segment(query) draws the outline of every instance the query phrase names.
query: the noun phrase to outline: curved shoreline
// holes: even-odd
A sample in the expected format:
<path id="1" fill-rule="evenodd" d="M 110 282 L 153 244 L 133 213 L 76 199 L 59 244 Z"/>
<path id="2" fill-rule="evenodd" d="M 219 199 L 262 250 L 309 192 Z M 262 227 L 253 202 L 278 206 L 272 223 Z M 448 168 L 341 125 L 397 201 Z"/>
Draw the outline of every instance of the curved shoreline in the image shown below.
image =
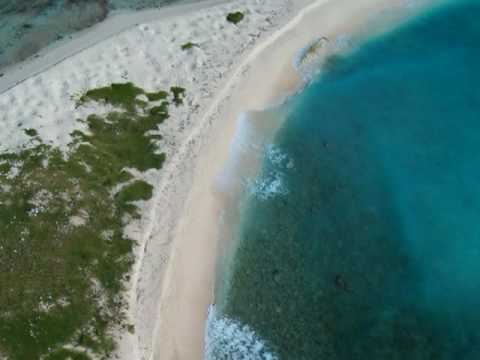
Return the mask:
<path id="1" fill-rule="evenodd" d="M 297 89 L 302 82 L 292 66 L 293 57 L 300 48 L 319 36 L 334 37 L 352 33 L 369 21 L 372 15 L 392 6 L 392 0 L 359 0 L 353 5 L 350 0 L 266 0 L 261 3 L 251 0 L 212 0 L 204 2 L 136 13 L 135 23 L 125 25 L 117 16 L 117 33 L 110 20 L 97 26 L 107 26 L 112 33 L 102 33 L 100 39 L 92 34 L 96 27 L 90 29 L 70 45 L 35 60 L 0 80 L 0 109 L 19 108 L 13 114 L 12 129 L 18 130 L 17 124 L 32 116 L 23 112 L 36 112 L 40 102 L 46 99 L 53 104 L 51 109 L 35 118 L 33 126 L 45 129 L 39 133 L 51 140 L 62 142 L 71 124 L 68 118 L 83 117 L 83 113 L 75 109 L 71 94 L 82 90 L 87 72 L 102 76 L 93 83 L 106 84 L 124 79 L 122 71 L 130 70 L 128 79 L 148 88 L 160 88 L 164 80 L 173 80 L 187 87 L 187 104 L 184 109 L 176 109 L 162 130 L 171 142 L 163 144 L 168 152 L 167 162 L 161 172 L 144 175 L 155 185 L 154 198 L 145 205 L 142 220 L 126 230 L 139 242 L 128 295 L 130 304 L 129 316 L 136 328 L 136 334 L 120 334 L 119 355 L 121 359 L 202 359 L 204 325 L 211 302 L 218 242 L 218 220 L 224 205 L 212 189 L 214 180 L 228 159 L 228 147 L 234 133 L 237 116 L 244 111 L 261 110 Z M 237 27 L 223 27 L 222 15 L 239 8 L 249 8 L 251 19 Z M 206 44 L 202 50 L 186 53 L 179 49 L 180 40 L 192 38 L 195 31 L 213 44 Z M 122 62 L 117 50 L 121 47 L 134 53 L 129 61 Z M 26 76 L 7 90 L 6 81 L 20 75 Z M 30 73 L 42 60 L 45 67 Z M 114 73 L 111 64 L 117 65 Z"/>
<path id="2" fill-rule="evenodd" d="M 339 35 L 351 34 L 366 24 L 372 15 L 395 6 L 402 6 L 401 0 L 393 3 L 383 0 L 369 0 L 357 1 L 356 6 L 345 1 L 317 0 L 303 6 L 276 31 L 252 49 L 240 63 L 225 85 L 214 97 L 206 112 L 202 115 L 197 133 L 203 133 L 202 125 L 213 119 L 213 124 L 204 137 L 209 143 L 199 151 L 201 156 L 194 161 L 198 168 L 190 175 L 195 179 L 190 190 L 174 236 L 174 248 L 168 263 L 162 288 L 160 304 L 161 314 L 154 332 L 152 353 L 147 359 L 201 359 L 204 334 L 204 327 L 209 305 L 213 302 L 213 286 L 219 237 L 219 223 L 224 203 L 215 193 L 213 186 L 214 179 L 228 160 L 228 151 L 230 140 L 234 135 L 237 116 L 245 111 L 262 110 L 274 103 L 281 102 L 284 97 L 298 89 L 303 82 L 292 67 L 293 56 L 307 43 L 321 36 L 335 37 Z M 322 19 L 326 24 L 321 28 L 314 26 Z M 197 136 L 192 132 L 189 141 Z M 197 264 L 200 256 L 203 263 Z M 188 351 L 184 349 L 197 349 Z"/>

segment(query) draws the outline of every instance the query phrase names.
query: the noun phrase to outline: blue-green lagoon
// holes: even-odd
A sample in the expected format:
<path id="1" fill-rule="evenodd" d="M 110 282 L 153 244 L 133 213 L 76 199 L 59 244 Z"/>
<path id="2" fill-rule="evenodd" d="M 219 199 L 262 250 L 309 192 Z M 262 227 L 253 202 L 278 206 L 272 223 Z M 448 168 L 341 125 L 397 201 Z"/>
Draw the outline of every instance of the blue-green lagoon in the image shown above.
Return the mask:
<path id="1" fill-rule="evenodd" d="M 257 178 L 248 182 L 232 254 L 222 264 L 217 289 L 216 305 L 212 307 L 207 328 L 207 359 L 357 360 L 475 360 L 480 359 L 480 84 L 480 1 L 457 0 L 430 9 L 414 19 L 366 42 L 349 55 L 331 57 L 322 73 L 303 90 L 275 111 L 289 114 L 265 152 L 266 156 Z"/>

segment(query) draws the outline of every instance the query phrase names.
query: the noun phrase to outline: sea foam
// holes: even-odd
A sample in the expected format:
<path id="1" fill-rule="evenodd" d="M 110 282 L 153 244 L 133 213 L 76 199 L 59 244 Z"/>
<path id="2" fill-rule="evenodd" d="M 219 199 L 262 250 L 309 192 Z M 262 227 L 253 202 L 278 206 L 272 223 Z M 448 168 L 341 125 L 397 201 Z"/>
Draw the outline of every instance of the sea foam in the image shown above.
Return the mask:
<path id="1" fill-rule="evenodd" d="M 278 360 L 277 356 L 270 352 L 263 340 L 258 336 L 252 328 L 239 322 L 221 315 L 213 304 L 209 310 L 205 334 L 205 360 L 218 360 L 222 359 L 237 360 Z"/>
<path id="2" fill-rule="evenodd" d="M 294 169 L 294 163 L 292 159 L 278 147 L 272 144 L 266 145 L 264 150 L 265 158 L 265 170 L 257 177 L 246 179 L 246 188 L 249 195 L 254 196 L 259 200 L 267 200 L 275 196 L 282 195 L 287 195 L 289 192 L 284 179 L 286 172 Z"/>
<path id="3" fill-rule="evenodd" d="M 293 169 L 293 161 L 277 147 L 271 144 L 271 132 L 267 123 L 272 120 L 263 115 L 255 116 L 249 113 L 242 113 L 238 118 L 235 133 L 230 144 L 228 159 L 222 170 L 216 179 L 216 186 L 219 191 L 230 194 L 237 194 L 246 191 L 246 195 L 252 195 L 261 200 L 266 200 L 276 195 L 287 194 L 288 192 L 283 180 L 285 171 Z"/>
<path id="4" fill-rule="evenodd" d="M 258 160 L 261 156 L 261 150 L 263 146 L 263 139 L 255 127 L 248 113 L 241 113 L 237 120 L 235 133 L 230 144 L 228 159 L 222 170 L 216 179 L 216 183 L 217 189 L 223 192 L 230 192 L 242 183 L 242 179 L 246 176 L 243 172 L 246 170 L 244 165 L 252 161 Z"/>

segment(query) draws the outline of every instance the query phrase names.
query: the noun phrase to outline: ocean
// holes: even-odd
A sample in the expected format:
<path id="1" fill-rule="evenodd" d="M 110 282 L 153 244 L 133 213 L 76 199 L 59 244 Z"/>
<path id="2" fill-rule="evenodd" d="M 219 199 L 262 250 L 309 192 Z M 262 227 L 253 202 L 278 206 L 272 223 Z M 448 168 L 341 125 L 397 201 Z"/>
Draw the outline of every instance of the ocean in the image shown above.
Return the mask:
<path id="1" fill-rule="evenodd" d="M 121 10 L 138 10 L 148 8 L 154 8 L 172 4 L 197 2 L 203 0 L 0 0 L 0 70 L 7 66 L 15 64 L 30 57 L 43 48 L 57 41 L 70 36 L 76 32 L 89 27 L 105 19 L 112 11 Z"/>
<path id="2" fill-rule="evenodd" d="M 244 181 L 245 190 L 239 205 L 241 209 L 233 241 L 219 266 L 215 303 L 210 310 L 206 339 L 206 359 L 376 360 L 397 360 L 480 360 L 480 160 L 480 70 L 480 2 L 473 0 L 457 0 L 430 8 L 417 17 L 363 43 L 347 55 L 331 57 L 323 70 L 305 89 L 271 112 L 284 114 L 286 118 L 272 141 L 255 147 L 263 152 L 262 168 L 255 177 Z"/>

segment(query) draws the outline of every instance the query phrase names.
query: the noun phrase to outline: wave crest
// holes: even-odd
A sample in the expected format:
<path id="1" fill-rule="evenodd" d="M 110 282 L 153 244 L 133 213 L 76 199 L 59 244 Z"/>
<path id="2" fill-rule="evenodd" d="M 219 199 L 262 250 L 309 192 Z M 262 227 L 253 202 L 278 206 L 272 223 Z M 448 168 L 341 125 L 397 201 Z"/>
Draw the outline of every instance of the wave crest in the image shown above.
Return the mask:
<path id="1" fill-rule="evenodd" d="M 205 351 L 204 360 L 222 360 L 226 359 L 233 360 L 278 360 L 277 356 L 270 352 L 266 345 L 250 326 L 242 324 L 219 314 L 215 306 L 213 304 L 209 310 L 205 334 Z"/>
<path id="2" fill-rule="evenodd" d="M 267 171 L 255 178 L 250 178 L 246 180 L 246 187 L 248 194 L 255 197 L 260 200 L 267 200 L 278 195 L 287 195 L 289 192 L 284 179 L 286 171 L 294 168 L 294 164 L 292 159 L 287 154 L 283 152 L 277 147 L 271 144 L 266 146 L 265 155 L 266 157 Z"/>

